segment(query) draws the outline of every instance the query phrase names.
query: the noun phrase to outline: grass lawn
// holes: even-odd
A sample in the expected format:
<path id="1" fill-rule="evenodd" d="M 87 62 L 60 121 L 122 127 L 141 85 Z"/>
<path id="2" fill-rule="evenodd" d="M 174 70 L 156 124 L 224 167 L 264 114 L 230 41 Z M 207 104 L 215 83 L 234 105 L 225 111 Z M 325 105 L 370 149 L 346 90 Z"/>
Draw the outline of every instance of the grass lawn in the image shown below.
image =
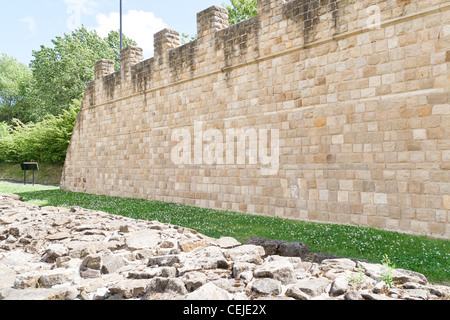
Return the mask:
<path id="1" fill-rule="evenodd" d="M 262 237 L 287 241 L 300 241 L 306 243 L 312 252 L 330 254 L 345 257 L 363 259 L 380 264 L 386 253 L 396 267 L 415 271 L 425 274 L 430 282 L 450 285 L 450 241 L 446 240 L 415 236 L 363 227 L 312 223 L 275 218 L 250 215 L 231 212 L 199 208 L 177 204 L 143 200 L 93 195 L 63 191 L 57 187 L 39 186 L 26 186 L 4 182 L 0 182 L 0 193 L 11 193 L 21 195 L 25 201 L 42 206 L 53 206 L 64 207 L 79 206 L 87 209 L 98 210 L 118 215 L 139 219 L 162 222 L 191 228 L 208 236 L 216 238 L 227 236 L 233 237 L 243 243 L 251 237 Z"/>

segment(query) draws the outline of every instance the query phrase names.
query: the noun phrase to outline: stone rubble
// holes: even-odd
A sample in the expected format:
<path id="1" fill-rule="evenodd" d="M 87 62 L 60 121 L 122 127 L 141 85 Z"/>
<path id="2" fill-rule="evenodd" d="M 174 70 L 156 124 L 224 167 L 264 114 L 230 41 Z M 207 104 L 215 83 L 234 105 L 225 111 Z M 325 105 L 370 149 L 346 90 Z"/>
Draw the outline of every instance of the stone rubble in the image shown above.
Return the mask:
<path id="1" fill-rule="evenodd" d="M 430 284 L 422 274 L 400 269 L 394 270 L 393 276 L 396 286 L 389 288 L 381 281 L 382 265 L 336 258 L 315 262 L 304 244 L 275 242 L 263 243 L 263 239 L 252 239 L 249 244 L 242 244 L 231 238 L 213 239 L 187 228 L 157 222 L 142 221 L 76 207 L 69 209 L 39 206 L 22 202 L 20 197 L 15 195 L 0 195 L 0 300 L 112 300 L 116 299 L 171 300 L 248 300 L 252 299 L 309 300 L 377 300 L 392 299 L 425 300 L 450 299 L 450 287 Z M 266 255 L 267 250 L 277 255 Z M 250 244 L 256 241 L 263 245 Z"/>

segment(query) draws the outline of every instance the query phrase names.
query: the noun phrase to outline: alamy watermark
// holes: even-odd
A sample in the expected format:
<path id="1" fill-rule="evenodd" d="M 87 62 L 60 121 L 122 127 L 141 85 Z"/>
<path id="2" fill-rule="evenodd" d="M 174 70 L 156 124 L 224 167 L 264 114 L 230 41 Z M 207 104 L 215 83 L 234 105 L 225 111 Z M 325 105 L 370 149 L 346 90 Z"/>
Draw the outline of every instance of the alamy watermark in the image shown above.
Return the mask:
<path id="1" fill-rule="evenodd" d="M 92 14 L 94 11 L 94 9 L 97 5 L 95 1 L 89 0 L 65 0 L 67 7 L 67 12 L 69 16 L 66 22 L 66 26 L 71 30 L 73 30 L 81 26 L 81 18 L 82 14 Z"/>
<path id="2" fill-rule="evenodd" d="M 204 130 L 204 123 L 200 121 L 195 121 L 193 127 L 185 127 L 172 130 L 171 140 L 177 144 L 172 148 L 171 155 L 171 160 L 176 165 L 211 165 L 222 166 L 247 165 L 258 166 L 262 176 L 269 176 L 278 174 L 280 163 L 280 134 L 278 129 L 260 129 L 248 128 L 244 129 L 236 128 L 228 128 L 223 131 L 216 129 L 212 129 Z"/>
<path id="3" fill-rule="evenodd" d="M 366 28 L 369 29 L 381 29 L 381 10 L 379 6 L 377 5 L 372 5 L 366 9 L 366 14 L 367 12 L 368 17 L 366 21 Z"/>

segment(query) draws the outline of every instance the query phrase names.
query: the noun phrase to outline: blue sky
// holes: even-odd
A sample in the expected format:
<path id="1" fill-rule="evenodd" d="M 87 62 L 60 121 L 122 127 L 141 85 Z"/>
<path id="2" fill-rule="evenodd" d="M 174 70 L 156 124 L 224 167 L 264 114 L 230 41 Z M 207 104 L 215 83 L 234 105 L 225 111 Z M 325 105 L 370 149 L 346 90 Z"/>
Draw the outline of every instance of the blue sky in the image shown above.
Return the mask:
<path id="1" fill-rule="evenodd" d="M 2 0 L 0 10 L 0 52 L 15 57 L 20 61 L 28 65 L 32 57 L 32 50 L 39 50 L 41 45 L 51 46 L 51 40 L 66 33 L 70 33 L 74 28 L 83 24 L 90 29 L 95 29 L 101 36 L 105 36 L 112 29 L 119 30 L 119 0 L 20 0 L 6 1 Z M 196 34 L 196 13 L 213 5 L 222 5 L 230 0 L 193 0 L 189 1 L 177 0 L 123 0 L 124 20 L 124 33 L 138 42 L 138 45 L 144 48 L 145 59 L 153 56 L 153 34 L 167 27 L 177 30 L 181 33 Z"/>

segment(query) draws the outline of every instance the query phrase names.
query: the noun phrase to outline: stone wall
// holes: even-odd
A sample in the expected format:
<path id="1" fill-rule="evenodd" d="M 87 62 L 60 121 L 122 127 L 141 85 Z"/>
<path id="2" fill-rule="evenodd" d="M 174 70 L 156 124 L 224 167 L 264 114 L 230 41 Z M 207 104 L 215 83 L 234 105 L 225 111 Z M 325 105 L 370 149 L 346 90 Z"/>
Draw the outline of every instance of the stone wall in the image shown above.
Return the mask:
<path id="1" fill-rule="evenodd" d="M 178 31 L 166 29 L 155 35 L 155 57 L 144 61 L 141 48 L 129 47 L 122 51 L 122 70 L 114 73 L 112 62 L 102 60 L 96 64 L 96 80 L 88 85 L 69 149 L 62 180 L 62 188 L 73 191 L 156 200 L 304 220 L 361 225 L 450 239 L 450 80 L 448 71 L 450 59 L 450 2 L 442 0 L 259 0 L 257 16 L 229 27 L 226 9 L 214 6 L 198 14 L 198 39 L 181 47 Z"/>

